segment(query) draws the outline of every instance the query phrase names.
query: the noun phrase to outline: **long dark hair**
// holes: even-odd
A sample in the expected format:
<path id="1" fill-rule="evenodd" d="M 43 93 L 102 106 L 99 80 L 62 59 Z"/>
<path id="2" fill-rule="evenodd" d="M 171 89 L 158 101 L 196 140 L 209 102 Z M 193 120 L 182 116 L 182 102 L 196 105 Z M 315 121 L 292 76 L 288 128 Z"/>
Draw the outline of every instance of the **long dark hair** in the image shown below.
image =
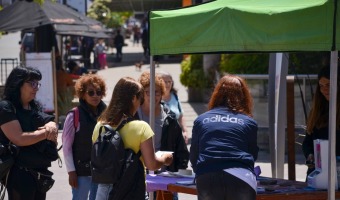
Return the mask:
<path id="1" fill-rule="evenodd" d="M 98 119 L 100 122 L 114 126 L 118 125 L 121 120 L 124 116 L 129 117 L 133 117 L 134 113 L 131 113 L 131 109 L 133 106 L 132 101 L 135 95 L 138 98 L 143 98 L 144 92 L 142 85 L 138 82 L 132 78 L 128 77 L 124 77 L 119 80 L 114 89 L 112 95 L 111 100 L 106 110 L 102 113 Z"/>
<path id="2" fill-rule="evenodd" d="M 37 69 L 29 67 L 25 67 L 19 66 L 13 69 L 9 75 L 6 81 L 5 87 L 3 95 L 3 99 L 10 101 L 17 109 L 21 109 L 23 108 L 21 100 L 21 88 L 26 81 L 32 81 L 36 80 L 40 81 L 42 78 L 41 72 Z M 40 104 L 34 99 L 30 102 L 29 103 L 32 110 L 39 110 L 39 112 L 42 108 Z"/>
<path id="3" fill-rule="evenodd" d="M 320 86 L 318 82 L 315 94 L 313 98 L 312 107 L 309 114 L 307 121 L 307 133 L 310 134 L 312 133 L 314 128 L 319 128 L 326 127 L 328 126 L 329 116 L 329 102 L 322 94 L 320 90 Z M 338 79 L 337 84 L 337 89 L 336 122 L 336 129 L 338 130 L 340 127 L 340 94 L 339 89 L 340 91 L 339 82 L 340 82 Z M 328 67 L 323 67 L 318 74 L 318 81 L 322 78 L 330 79 L 330 68 Z M 339 76 L 339 70 L 338 72 L 338 78 Z"/>

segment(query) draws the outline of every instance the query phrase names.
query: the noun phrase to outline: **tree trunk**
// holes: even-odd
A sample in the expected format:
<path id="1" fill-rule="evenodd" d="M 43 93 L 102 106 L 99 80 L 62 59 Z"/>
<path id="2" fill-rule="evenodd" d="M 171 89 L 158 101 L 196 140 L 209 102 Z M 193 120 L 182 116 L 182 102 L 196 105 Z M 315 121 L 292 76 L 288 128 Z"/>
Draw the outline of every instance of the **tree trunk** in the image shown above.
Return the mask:
<path id="1" fill-rule="evenodd" d="M 218 69 L 221 58 L 221 55 L 219 54 L 205 54 L 203 57 L 203 67 L 206 78 L 209 80 L 209 84 L 213 84 L 210 86 L 214 86 L 214 85 L 219 79 Z M 209 0 L 203 0 L 203 2 L 207 2 L 211 0 Z"/>
<path id="2" fill-rule="evenodd" d="M 210 81 L 208 81 L 211 86 L 214 86 L 215 83 L 218 82 L 219 78 L 218 69 L 221 57 L 221 55 L 219 54 L 205 54 L 203 57 L 203 67 L 205 75 L 205 79 L 206 78 Z"/>

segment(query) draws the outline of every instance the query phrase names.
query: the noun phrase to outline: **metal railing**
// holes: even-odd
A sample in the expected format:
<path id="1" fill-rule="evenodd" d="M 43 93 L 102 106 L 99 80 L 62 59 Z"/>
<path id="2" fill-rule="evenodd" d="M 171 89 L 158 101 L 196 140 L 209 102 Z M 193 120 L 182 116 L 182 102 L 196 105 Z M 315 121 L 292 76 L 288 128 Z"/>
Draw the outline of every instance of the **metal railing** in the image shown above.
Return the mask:
<path id="1" fill-rule="evenodd" d="M 240 74 L 238 75 L 246 80 L 252 94 L 254 102 L 254 118 L 259 122 L 259 126 L 266 127 L 268 126 L 268 80 L 269 75 L 265 74 L 258 75 L 248 74 Z M 305 125 L 305 120 L 303 108 L 302 101 L 303 100 L 306 106 L 307 114 L 308 114 L 314 93 L 316 88 L 317 80 L 317 75 L 299 74 L 295 76 L 294 87 L 295 107 L 296 125 Z"/>
<path id="2" fill-rule="evenodd" d="M 0 85 L 4 85 L 6 81 L 8 76 L 13 69 L 17 66 L 19 65 L 18 59 L 16 58 L 2 58 L 0 62 Z"/>
<path id="3" fill-rule="evenodd" d="M 265 150 L 269 150 L 269 134 L 268 103 L 268 75 L 259 75 L 241 74 L 237 76 L 240 76 L 246 80 L 251 92 L 253 98 L 254 104 L 254 111 L 253 109 L 254 118 L 257 122 L 259 127 L 258 132 L 258 144 L 260 148 Z M 298 74 L 300 75 L 295 76 L 294 83 L 294 87 L 295 121 L 295 141 L 296 145 L 300 145 L 303 140 L 304 136 L 304 131 L 306 123 L 302 100 L 306 106 L 306 114 L 308 115 L 312 101 L 313 95 L 315 91 L 317 83 L 317 75 Z M 297 150 L 300 151 L 301 148 Z"/>

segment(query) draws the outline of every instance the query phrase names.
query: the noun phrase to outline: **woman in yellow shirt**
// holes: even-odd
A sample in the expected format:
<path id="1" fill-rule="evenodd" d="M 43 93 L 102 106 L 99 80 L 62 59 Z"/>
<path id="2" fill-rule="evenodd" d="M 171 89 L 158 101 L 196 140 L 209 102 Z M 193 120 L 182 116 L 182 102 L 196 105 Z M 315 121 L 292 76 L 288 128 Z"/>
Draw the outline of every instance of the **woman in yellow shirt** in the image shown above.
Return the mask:
<path id="1" fill-rule="evenodd" d="M 104 124 L 108 124 L 114 128 L 118 127 L 120 123 L 128 118 L 133 118 L 139 107 L 144 101 L 144 90 L 141 84 L 132 78 L 126 77 L 119 80 L 114 89 L 111 100 L 106 110 L 101 115 L 99 118 L 92 137 L 92 142 L 96 141 L 99 135 L 99 129 Z M 142 154 L 141 161 L 150 170 L 155 170 L 160 168 L 164 165 L 168 166 L 171 164 L 173 159 L 172 154 L 164 154 L 160 157 L 156 157 L 154 149 L 153 137 L 154 133 L 148 124 L 143 121 L 136 120 L 126 123 L 119 131 L 120 134 L 124 143 L 124 147 L 132 149 L 136 154 L 140 149 Z M 108 199 L 113 188 L 113 184 L 99 184 L 96 199 L 100 200 L 103 199 Z M 145 184 L 140 186 L 145 189 Z M 135 199 L 140 199 L 145 197 L 139 197 Z"/>

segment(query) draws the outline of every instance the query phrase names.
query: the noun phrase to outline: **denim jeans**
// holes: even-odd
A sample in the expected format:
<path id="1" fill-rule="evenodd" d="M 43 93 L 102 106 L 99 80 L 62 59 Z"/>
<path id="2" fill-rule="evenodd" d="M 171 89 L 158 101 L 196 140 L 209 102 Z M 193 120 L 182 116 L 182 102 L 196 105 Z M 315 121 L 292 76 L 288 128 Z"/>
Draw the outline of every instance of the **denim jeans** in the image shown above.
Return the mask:
<path id="1" fill-rule="evenodd" d="M 95 200 L 109 200 L 110 196 L 110 192 L 112 191 L 113 185 L 114 184 L 98 184 L 98 188 L 97 193 Z M 148 192 L 145 192 L 145 200 L 149 200 L 149 197 Z"/>
<path id="2" fill-rule="evenodd" d="M 112 189 L 113 185 L 114 184 L 98 184 L 98 188 L 96 196 L 96 198 L 94 199 L 99 200 L 107 200 L 109 199 L 109 195 Z"/>
<path id="3" fill-rule="evenodd" d="M 96 195 L 98 186 L 98 184 L 92 182 L 92 178 L 89 176 L 78 176 L 78 180 L 77 178 L 78 184 L 78 188 L 72 188 L 72 193 L 73 197 L 72 200 L 87 200 L 87 199 L 91 200 L 95 200 Z"/>

